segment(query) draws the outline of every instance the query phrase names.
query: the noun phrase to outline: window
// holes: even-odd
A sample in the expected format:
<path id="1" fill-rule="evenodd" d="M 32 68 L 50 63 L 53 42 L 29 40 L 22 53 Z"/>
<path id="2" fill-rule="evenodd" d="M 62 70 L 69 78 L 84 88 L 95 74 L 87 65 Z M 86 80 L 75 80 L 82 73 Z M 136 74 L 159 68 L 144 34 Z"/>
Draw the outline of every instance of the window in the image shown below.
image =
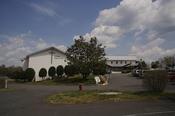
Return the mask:
<path id="1" fill-rule="evenodd" d="M 122 61 L 119 62 L 122 64 Z"/>
<path id="2" fill-rule="evenodd" d="M 127 61 L 125 61 L 125 64 L 127 64 Z"/>
<path id="3" fill-rule="evenodd" d="M 111 61 L 111 64 L 113 64 L 113 61 Z"/>
<path id="4" fill-rule="evenodd" d="M 57 55 L 54 55 L 54 58 L 57 59 L 61 59 L 61 56 Z"/>
<path id="5" fill-rule="evenodd" d="M 116 64 L 118 64 L 118 61 L 116 61 Z"/>

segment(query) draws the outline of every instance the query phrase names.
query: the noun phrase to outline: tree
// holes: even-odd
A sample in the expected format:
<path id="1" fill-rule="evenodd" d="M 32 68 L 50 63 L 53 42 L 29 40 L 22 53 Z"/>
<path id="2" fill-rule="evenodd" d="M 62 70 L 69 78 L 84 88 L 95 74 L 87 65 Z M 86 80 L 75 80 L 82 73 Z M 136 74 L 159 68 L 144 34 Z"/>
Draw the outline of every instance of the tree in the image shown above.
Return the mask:
<path id="1" fill-rule="evenodd" d="M 71 64 L 75 66 L 79 69 L 80 69 L 80 73 L 82 74 L 83 78 L 86 78 L 93 70 L 94 66 L 100 62 L 106 63 L 104 48 L 105 47 L 101 46 L 103 45 L 98 43 L 96 38 L 94 37 L 89 39 L 91 40 L 88 43 L 81 35 L 80 38 L 75 40 L 75 42 L 71 47 L 67 49 L 66 55 L 68 60 L 70 61 L 69 64 Z"/>
<path id="2" fill-rule="evenodd" d="M 80 69 L 80 73 L 82 74 L 83 78 L 83 79 L 87 79 L 86 78 L 91 72 L 91 71 L 88 65 L 83 65 Z"/>
<path id="3" fill-rule="evenodd" d="M 32 81 L 35 75 L 35 72 L 33 68 L 27 68 L 25 71 L 25 76 L 28 81 Z"/>
<path id="4" fill-rule="evenodd" d="M 73 76 L 73 75 L 77 74 L 77 69 L 73 66 L 75 65 L 68 64 L 70 65 L 66 65 L 64 69 L 65 74 L 69 77 L 69 76 Z"/>
<path id="5" fill-rule="evenodd" d="M 140 60 L 138 63 L 138 68 L 141 69 L 146 69 L 147 67 L 147 65 L 145 61 L 141 59 Z"/>
<path id="6" fill-rule="evenodd" d="M 53 79 L 56 73 L 56 71 L 55 66 L 54 68 L 53 66 L 49 68 L 48 73 L 49 76 L 53 78 L 51 79 Z"/>
<path id="7" fill-rule="evenodd" d="M 166 68 L 171 68 L 169 67 L 173 68 L 175 65 L 175 57 L 171 56 L 167 56 L 163 58 L 162 61 L 162 62 Z"/>
<path id="8" fill-rule="evenodd" d="M 57 67 L 57 71 L 55 72 L 57 72 L 57 76 L 59 77 L 63 77 L 62 76 L 64 72 L 64 69 L 62 65 L 60 65 Z"/>
<path id="9" fill-rule="evenodd" d="M 42 79 L 42 80 L 46 77 L 47 73 L 47 70 L 45 68 L 41 68 L 39 72 L 39 77 L 43 78 Z"/>
<path id="10" fill-rule="evenodd" d="M 0 68 L 0 76 L 6 76 L 7 72 L 7 69 L 5 65 L 1 65 Z"/>
<path id="11" fill-rule="evenodd" d="M 156 62 L 151 62 L 151 68 L 154 68 L 155 69 L 160 67 L 160 65 L 159 61 L 154 61 Z"/>
<path id="12" fill-rule="evenodd" d="M 101 62 L 103 63 L 99 63 L 94 66 L 93 70 L 93 74 L 96 75 L 103 75 L 107 73 L 107 69 L 105 63 Z"/>

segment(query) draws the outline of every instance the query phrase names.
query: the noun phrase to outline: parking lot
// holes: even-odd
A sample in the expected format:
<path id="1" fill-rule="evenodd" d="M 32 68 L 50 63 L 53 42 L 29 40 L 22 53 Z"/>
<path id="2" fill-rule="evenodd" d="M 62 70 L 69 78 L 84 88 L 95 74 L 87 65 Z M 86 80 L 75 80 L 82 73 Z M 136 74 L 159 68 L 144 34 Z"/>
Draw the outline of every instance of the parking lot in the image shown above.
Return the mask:
<path id="1" fill-rule="evenodd" d="M 48 95 L 64 91 L 70 91 L 74 90 L 77 91 L 78 87 L 74 85 L 68 85 L 70 86 L 65 85 L 55 86 L 35 85 L 23 84 L 14 84 L 16 83 L 9 85 L 9 87 L 15 89 L 11 91 L 1 92 L 0 93 L 0 116 L 34 116 L 38 115 L 47 116 L 73 116 L 71 115 L 80 116 L 90 116 L 99 115 L 104 116 L 108 115 L 113 116 L 135 116 L 140 115 L 138 116 L 147 115 L 160 115 L 175 115 L 175 103 L 171 101 L 153 101 L 155 102 L 150 101 L 134 102 L 135 101 L 121 102 L 114 102 L 94 103 L 88 104 L 66 105 L 56 105 L 48 104 L 45 99 Z M 88 86 L 84 86 L 84 88 L 82 89 L 89 90 L 97 90 L 99 89 L 108 90 L 133 91 L 138 91 L 143 90 L 142 86 L 141 82 L 142 83 L 141 79 L 138 79 L 134 77 L 130 77 L 129 75 L 125 74 L 112 74 L 110 78 L 110 82 L 109 85 L 105 86 L 100 85 Z M 169 86 L 169 88 L 173 89 L 173 86 Z"/>

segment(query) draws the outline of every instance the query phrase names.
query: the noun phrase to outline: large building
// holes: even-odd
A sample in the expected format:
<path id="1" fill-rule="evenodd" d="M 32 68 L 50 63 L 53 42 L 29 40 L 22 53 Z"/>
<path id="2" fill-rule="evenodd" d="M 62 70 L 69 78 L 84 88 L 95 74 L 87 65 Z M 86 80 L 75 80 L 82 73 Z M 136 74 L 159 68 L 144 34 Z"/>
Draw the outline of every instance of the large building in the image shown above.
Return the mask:
<path id="1" fill-rule="evenodd" d="M 128 56 L 106 56 L 107 62 L 108 67 L 112 70 L 115 71 L 120 71 L 124 69 L 128 68 L 132 69 L 130 68 L 135 68 L 138 64 L 138 60 L 136 56 L 132 55 Z"/>
<path id="2" fill-rule="evenodd" d="M 55 68 L 59 65 L 62 65 L 63 67 L 68 64 L 66 63 L 68 62 L 66 58 L 65 52 L 62 51 L 54 47 L 49 47 L 49 48 L 33 53 L 26 56 L 24 60 L 23 68 L 24 70 L 28 68 L 32 68 L 34 69 L 36 74 L 35 75 L 35 81 L 39 81 L 43 79 L 39 77 L 39 72 L 41 68 L 45 68 L 47 70 L 52 66 L 56 67 Z M 137 66 L 137 60 L 136 56 L 106 56 L 108 68 L 109 67 L 111 70 L 120 71 L 124 68 L 131 67 L 131 68 Z M 49 78 L 48 74 L 46 78 Z"/>
<path id="3" fill-rule="evenodd" d="M 42 79 L 39 76 L 39 72 L 41 68 L 46 68 L 47 70 L 52 66 L 57 67 L 58 65 L 62 65 L 64 67 L 67 63 L 66 56 L 64 52 L 54 47 L 52 47 L 45 49 L 28 55 L 26 57 L 24 60 L 23 68 L 24 70 L 28 68 L 32 68 L 34 69 L 36 74 L 35 75 L 35 81 L 39 81 Z M 45 77 L 48 78 L 49 78 L 49 76 Z"/>

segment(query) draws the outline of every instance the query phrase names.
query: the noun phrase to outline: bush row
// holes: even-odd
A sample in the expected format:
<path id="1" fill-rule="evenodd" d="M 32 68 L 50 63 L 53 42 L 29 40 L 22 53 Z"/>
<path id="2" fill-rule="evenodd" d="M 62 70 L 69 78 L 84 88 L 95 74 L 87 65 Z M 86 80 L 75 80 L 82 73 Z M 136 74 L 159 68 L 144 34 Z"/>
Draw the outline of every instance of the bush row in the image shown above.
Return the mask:
<path id="1" fill-rule="evenodd" d="M 47 75 L 48 74 L 53 80 L 55 76 L 55 78 L 59 77 L 58 78 L 63 76 L 64 73 L 67 77 L 72 76 L 74 76 L 76 74 L 81 74 L 83 77 L 84 78 L 88 76 L 92 71 L 94 75 L 102 75 L 106 74 L 106 67 L 104 66 L 100 66 L 100 65 L 93 68 L 93 71 L 89 70 L 89 67 L 86 65 L 85 65 L 80 68 L 79 66 L 71 65 L 67 65 L 63 68 L 64 67 L 60 65 L 56 68 L 54 67 L 50 67 L 48 71 L 44 68 L 41 68 L 39 72 L 39 77 L 43 78 L 44 79 Z"/>
<path id="2" fill-rule="evenodd" d="M 80 72 L 78 67 L 74 65 L 67 65 L 63 68 L 64 67 L 60 65 L 56 68 L 52 66 L 53 67 L 50 67 L 48 71 L 44 68 L 41 68 L 39 72 L 39 78 L 40 76 L 43 80 L 47 75 L 48 73 L 48 77 L 49 75 L 52 79 L 57 78 L 61 78 L 63 75 L 64 73 L 67 77 L 72 76 L 76 75 L 74 74 L 79 74 Z"/>

